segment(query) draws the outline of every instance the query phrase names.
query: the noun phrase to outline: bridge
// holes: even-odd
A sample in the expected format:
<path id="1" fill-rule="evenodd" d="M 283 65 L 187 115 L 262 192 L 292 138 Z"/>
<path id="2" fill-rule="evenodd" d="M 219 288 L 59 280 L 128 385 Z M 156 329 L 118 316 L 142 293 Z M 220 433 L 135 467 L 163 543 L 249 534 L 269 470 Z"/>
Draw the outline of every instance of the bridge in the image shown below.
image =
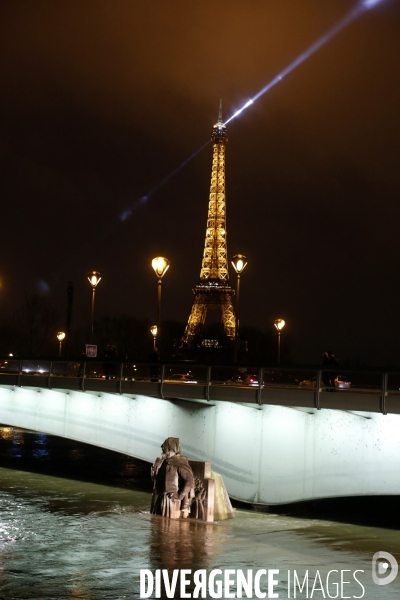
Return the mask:
<path id="1" fill-rule="evenodd" d="M 184 453 L 191 459 L 211 460 L 215 471 L 221 473 L 231 497 L 245 502 L 271 505 L 320 498 L 361 495 L 400 494 L 400 373 L 374 371 L 342 372 L 335 380 L 344 381 L 347 388 L 331 393 L 324 383 L 332 374 L 321 369 L 239 368 L 232 366 L 216 366 L 148 363 L 18 359 L 8 358 L 0 361 L 0 423 L 77 440 L 127 454 L 149 462 L 160 454 L 160 445 L 167 436 L 180 437 Z"/>

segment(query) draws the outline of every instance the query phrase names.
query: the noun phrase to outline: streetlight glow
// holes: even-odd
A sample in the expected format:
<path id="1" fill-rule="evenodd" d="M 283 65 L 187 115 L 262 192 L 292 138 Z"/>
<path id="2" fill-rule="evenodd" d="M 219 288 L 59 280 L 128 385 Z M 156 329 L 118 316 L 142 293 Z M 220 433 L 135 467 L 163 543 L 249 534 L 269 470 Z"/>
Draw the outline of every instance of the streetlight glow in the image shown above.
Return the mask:
<path id="1" fill-rule="evenodd" d="M 61 357 L 62 347 L 62 342 L 65 338 L 66 336 L 65 332 L 59 331 L 56 336 L 59 342 L 59 357 Z"/>
<path id="2" fill-rule="evenodd" d="M 157 352 L 157 343 L 156 345 L 158 329 L 157 325 L 153 325 L 150 327 L 150 331 L 153 336 L 153 346 L 154 352 Z"/>
<path id="3" fill-rule="evenodd" d="M 101 276 L 99 272 L 93 271 L 89 273 L 88 278 L 89 282 L 93 288 L 97 287 L 97 286 L 101 279 Z"/>
<path id="4" fill-rule="evenodd" d="M 282 319 L 277 319 L 274 321 L 274 325 L 278 332 L 279 332 L 283 329 L 285 325 L 285 321 Z"/>
<path id="5" fill-rule="evenodd" d="M 277 359 L 277 363 L 279 366 L 280 362 L 280 351 L 281 333 L 285 325 L 285 320 L 279 318 L 274 321 L 274 325 L 277 331 L 278 335 L 278 340 Z"/>
<path id="6" fill-rule="evenodd" d="M 164 257 L 157 257 L 152 260 L 152 266 L 157 276 L 158 276 L 160 280 L 165 274 L 168 269 L 170 264 L 169 260 Z"/>
<path id="7" fill-rule="evenodd" d="M 240 275 L 246 266 L 247 264 L 247 260 L 245 256 L 240 254 L 234 256 L 231 262 L 237 274 Z"/>

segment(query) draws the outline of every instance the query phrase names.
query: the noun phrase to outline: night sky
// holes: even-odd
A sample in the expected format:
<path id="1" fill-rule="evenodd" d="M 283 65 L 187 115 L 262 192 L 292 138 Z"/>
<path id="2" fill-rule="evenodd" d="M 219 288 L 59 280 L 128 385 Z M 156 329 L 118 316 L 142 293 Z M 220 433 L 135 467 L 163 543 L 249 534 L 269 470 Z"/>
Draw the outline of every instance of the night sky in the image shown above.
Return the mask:
<path id="1" fill-rule="evenodd" d="M 156 185 L 209 139 L 221 97 L 226 119 L 357 4 L 357 0 L 101 0 L 2 0 L 0 11 L 0 57 L 2 92 L 0 96 L 1 219 L 0 304 L 3 316 L 10 315 L 26 293 L 44 292 L 65 316 L 67 280 L 75 286 L 74 324 L 89 322 L 91 292 L 86 273 L 93 269 L 102 272 L 96 300 L 96 316 L 127 314 L 156 320 L 156 278 L 150 260 L 159 254 L 170 258 L 171 266 L 163 281 L 163 319 L 187 321 L 201 265 L 206 226 L 212 152 L 210 144 L 174 177 L 149 196 Z M 229 124 L 226 168 L 228 255 L 245 254 L 249 263 L 242 277 L 241 323 L 268 329 L 276 318 L 284 318 L 292 355 L 296 361 L 319 363 L 324 350 L 332 349 L 339 358 L 366 361 L 370 364 L 400 364 L 399 255 L 400 129 L 400 2 L 384 0 L 359 18 Z M 133 206 L 131 217 L 122 222 L 119 215 Z M 232 268 L 229 279 L 233 287 L 236 281 Z"/>

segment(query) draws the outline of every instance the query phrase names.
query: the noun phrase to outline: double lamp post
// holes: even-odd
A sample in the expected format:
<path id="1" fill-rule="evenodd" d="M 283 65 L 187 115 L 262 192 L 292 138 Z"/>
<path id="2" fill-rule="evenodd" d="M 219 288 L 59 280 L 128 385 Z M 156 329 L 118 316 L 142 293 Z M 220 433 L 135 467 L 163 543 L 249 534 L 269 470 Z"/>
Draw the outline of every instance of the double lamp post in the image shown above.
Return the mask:
<path id="1" fill-rule="evenodd" d="M 244 255 L 239 254 L 234 256 L 231 262 L 237 274 L 236 301 L 236 324 L 235 328 L 234 351 L 234 362 L 236 363 L 238 359 L 239 335 L 239 327 L 240 323 L 239 319 L 240 297 L 240 282 L 241 274 L 246 266 L 248 261 Z"/>
<path id="2" fill-rule="evenodd" d="M 93 271 L 88 274 L 88 280 L 92 288 L 92 294 L 91 317 L 91 327 L 90 344 L 93 344 L 94 319 L 95 294 L 97 286 L 101 279 L 100 273 L 96 271 Z"/>
<path id="3" fill-rule="evenodd" d="M 158 352 L 158 343 L 160 334 L 161 312 L 161 299 L 162 283 L 162 279 L 168 269 L 170 265 L 170 261 L 164 257 L 157 257 L 152 260 L 152 267 L 156 275 L 158 280 L 157 289 L 157 324 L 152 326 L 150 330 L 153 336 L 154 352 Z"/>
<path id="4" fill-rule="evenodd" d="M 169 260 L 164 257 L 157 257 L 152 260 L 152 266 L 158 279 L 157 304 L 157 324 L 152 326 L 150 329 L 153 339 L 154 351 L 157 352 L 157 340 L 159 340 L 161 316 L 161 301 L 162 279 L 168 269 L 170 264 Z M 97 287 L 101 279 L 101 274 L 96 271 L 91 271 L 88 275 L 88 280 L 92 288 L 91 318 L 90 339 L 90 344 L 93 345 L 94 323 L 94 318 L 95 296 Z M 60 332 L 56 335 L 60 343 L 59 354 L 61 356 L 61 345 L 62 341 L 65 337 L 65 333 Z"/>

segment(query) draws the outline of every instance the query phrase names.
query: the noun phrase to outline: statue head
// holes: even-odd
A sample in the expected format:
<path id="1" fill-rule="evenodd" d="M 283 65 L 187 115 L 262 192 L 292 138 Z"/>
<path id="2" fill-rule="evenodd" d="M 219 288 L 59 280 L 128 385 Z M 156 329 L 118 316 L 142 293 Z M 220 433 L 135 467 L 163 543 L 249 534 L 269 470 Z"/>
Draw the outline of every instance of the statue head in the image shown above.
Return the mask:
<path id="1" fill-rule="evenodd" d="M 163 443 L 161 447 L 164 455 L 168 457 L 168 458 L 177 454 L 181 454 L 181 450 L 180 445 L 179 438 L 169 437 Z"/>

